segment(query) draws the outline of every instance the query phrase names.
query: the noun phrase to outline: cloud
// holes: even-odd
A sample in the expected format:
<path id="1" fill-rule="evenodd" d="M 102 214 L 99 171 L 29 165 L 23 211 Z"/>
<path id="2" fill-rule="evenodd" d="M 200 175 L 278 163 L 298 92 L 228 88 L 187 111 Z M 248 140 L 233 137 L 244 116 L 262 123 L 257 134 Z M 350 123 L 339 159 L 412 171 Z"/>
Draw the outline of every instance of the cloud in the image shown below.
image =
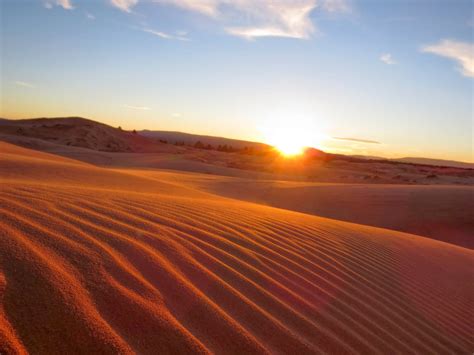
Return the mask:
<path id="1" fill-rule="evenodd" d="M 149 33 L 164 39 L 171 39 L 183 41 L 189 41 L 189 38 L 188 38 L 184 36 L 177 35 L 173 35 L 163 32 L 146 28 L 141 30 L 147 33 Z"/>
<path id="2" fill-rule="evenodd" d="M 15 85 L 27 88 L 34 88 L 37 86 L 33 84 L 28 82 L 20 81 L 15 81 L 14 83 Z"/>
<path id="3" fill-rule="evenodd" d="M 135 6 L 138 2 L 138 0 L 110 0 L 110 3 L 114 6 L 118 8 L 122 11 L 130 13 L 131 12 L 131 8 Z"/>
<path id="4" fill-rule="evenodd" d="M 333 139 L 340 140 L 356 142 L 362 143 L 375 144 L 380 144 L 382 143 L 377 141 L 364 139 L 345 137 L 332 137 Z"/>
<path id="5" fill-rule="evenodd" d="M 249 39 L 260 37 L 277 37 L 300 38 L 308 38 L 315 30 L 314 26 L 309 16 L 312 11 L 316 8 L 316 1 L 310 1 L 277 2 L 261 1 L 257 6 L 249 4 L 249 1 L 240 1 L 239 10 L 245 13 L 255 24 L 248 26 L 227 27 L 226 31 L 231 34 Z"/>
<path id="6" fill-rule="evenodd" d="M 94 20 L 96 19 L 96 17 L 90 13 L 86 12 L 86 15 L 87 19 Z"/>
<path id="7" fill-rule="evenodd" d="M 385 53 L 381 55 L 379 59 L 383 62 L 388 65 L 392 65 L 397 63 L 393 58 L 391 54 L 389 53 Z"/>
<path id="8" fill-rule="evenodd" d="M 154 0 L 155 3 L 167 4 L 179 7 L 183 9 L 200 13 L 209 16 L 216 16 L 218 13 L 218 6 L 225 1 L 219 0 Z"/>
<path id="9" fill-rule="evenodd" d="M 299 38 L 307 38 L 309 37 L 307 33 L 296 32 L 290 31 L 286 31 L 276 27 L 255 27 L 251 28 L 227 28 L 226 31 L 227 33 L 247 39 L 251 40 L 258 37 L 276 37 Z"/>
<path id="10" fill-rule="evenodd" d="M 48 9 L 51 9 L 54 5 L 59 6 L 67 10 L 73 10 L 74 8 L 71 2 L 71 0 L 48 0 L 44 2 L 44 7 Z"/>
<path id="11" fill-rule="evenodd" d="M 456 61 L 459 65 L 458 69 L 461 73 L 463 75 L 467 77 L 474 77 L 474 44 L 472 43 L 458 41 L 445 39 L 441 41 L 437 44 L 432 45 L 428 45 L 421 48 L 422 52 L 430 53 L 445 57 Z"/>
<path id="12" fill-rule="evenodd" d="M 172 38 L 171 37 L 170 35 L 163 32 L 153 30 L 149 29 L 143 29 L 144 32 L 152 34 L 161 38 L 168 39 Z"/>
<path id="13" fill-rule="evenodd" d="M 254 39 L 260 37 L 282 37 L 303 39 L 308 38 L 315 32 L 315 26 L 310 17 L 313 10 L 318 9 L 328 12 L 347 12 L 350 8 L 346 0 L 224 0 L 154 0 L 155 3 L 172 5 L 215 18 L 222 23 L 226 32 L 230 34 L 248 39 Z"/>
<path id="14" fill-rule="evenodd" d="M 123 106 L 126 108 L 136 110 L 143 110 L 143 111 L 147 110 L 151 110 L 151 108 L 150 107 L 142 106 L 125 105 Z"/>

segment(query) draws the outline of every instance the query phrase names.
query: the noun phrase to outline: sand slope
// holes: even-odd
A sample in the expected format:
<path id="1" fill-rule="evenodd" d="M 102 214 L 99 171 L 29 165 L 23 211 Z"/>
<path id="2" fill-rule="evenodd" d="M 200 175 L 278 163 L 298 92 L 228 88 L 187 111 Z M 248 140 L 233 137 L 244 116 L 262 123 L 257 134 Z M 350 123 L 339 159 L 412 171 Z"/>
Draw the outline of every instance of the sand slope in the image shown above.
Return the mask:
<path id="1" fill-rule="evenodd" d="M 444 185 L 394 185 L 372 184 L 341 184 L 262 180 L 190 174 L 180 174 L 151 171 L 146 174 L 151 177 L 155 176 L 160 181 L 182 182 L 185 186 L 191 186 L 199 190 L 233 198 L 350 222 L 396 230 L 431 238 L 468 248 L 474 249 L 474 186 Z"/>
<path id="2" fill-rule="evenodd" d="M 28 139 L 40 140 L 44 143 L 48 143 L 66 147 L 72 147 L 89 149 L 97 151 L 110 152 L 161 152 L 166 151 L 175 153 L 180 149 L 171 145 L 161 144 L 155 139 L 142 136 L 135 132 L 122 130 L 121 128 L 116 128 L 91 120 L 79 117 L 65 117 L 63 118 L 44 118 L 32 119 L 10 120 L 0 119 L 0 134 L 12 137 L 16 137 L 20 140 L 28 144 Z"/>
<path id="3" fill-rule="evenodd" d="M 341 222 L 214 196 L 166 181 L 96 167 L 0 143 L 0 337 L 0 352 L 13 353 L 177 353 L 320 353 L 470 353 L 474 348 L 472 333 L 474 256 L 470 250 L 407 234 Z"/>

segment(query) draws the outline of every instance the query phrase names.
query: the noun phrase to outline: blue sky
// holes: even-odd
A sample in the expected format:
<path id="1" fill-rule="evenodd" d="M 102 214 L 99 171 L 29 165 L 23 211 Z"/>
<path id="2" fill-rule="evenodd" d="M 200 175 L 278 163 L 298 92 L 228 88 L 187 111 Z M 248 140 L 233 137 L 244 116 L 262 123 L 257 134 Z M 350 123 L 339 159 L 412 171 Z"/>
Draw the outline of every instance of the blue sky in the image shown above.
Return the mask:
<path id="1" fill-rule="evenodd" d="M 266 140 L 265 128 L 277 121 L 314 131 L 319 138 L 314 144 L 326 150 L 351 154 L 366 154 L 392 157 L 420 156 L 473 161 L 473 142 L 474 18 L 472 1 L 393 1 L 297 0 L 293 1 L 235 0 L 90 0 L 2 0 L 1 5 L 1 116 L 11 118 L 79 115 L 124 128 L 176 130 L 255 140 Z"/>

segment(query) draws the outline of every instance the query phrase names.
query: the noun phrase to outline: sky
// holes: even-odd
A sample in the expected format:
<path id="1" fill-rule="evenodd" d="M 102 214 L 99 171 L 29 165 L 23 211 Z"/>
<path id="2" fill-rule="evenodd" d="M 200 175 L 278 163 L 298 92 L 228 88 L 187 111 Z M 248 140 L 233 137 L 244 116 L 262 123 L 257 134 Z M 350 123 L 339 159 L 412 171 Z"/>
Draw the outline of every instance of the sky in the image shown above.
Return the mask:
<path id="1" fill-rule="evenodd" d="M 1 0 L 0 117 L 15 118 L 81 116 L 126 129 L 172 130 L 268 142 L 268 132 L 277 127 L 290 134 L 300 135 L 312 145 L 329 152 L 390 157 L 415 156 L 473 162 L 474 4 L 471 0 L 396 1 L 355 0 Z"/>

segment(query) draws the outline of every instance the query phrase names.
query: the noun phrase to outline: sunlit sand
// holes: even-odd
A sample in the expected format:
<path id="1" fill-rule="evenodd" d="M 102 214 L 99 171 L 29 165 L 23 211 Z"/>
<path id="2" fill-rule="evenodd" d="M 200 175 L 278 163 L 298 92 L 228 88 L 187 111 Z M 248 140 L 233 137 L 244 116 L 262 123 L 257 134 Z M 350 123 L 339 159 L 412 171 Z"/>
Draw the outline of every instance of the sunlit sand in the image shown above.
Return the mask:
<path id="1" fill-rule="evenodd" d="M 200 175 L 187 174 L 187 181 L 170 172 L 161 177 L 149 171 L 106 169 L 0 142 L 1 203 L 0 274 L 1 309 L 0 314 L 0 343 L 3 352 L 64 353 L 78 349 L 87 352 L 218 352 L 222 353 L 265 352 L 302 353 L 313 352 L 352 353 L 416 352 L 425 353 L 465 353 L 472 347 L 472 290 L 466 283 L 472 276 L 474 261 L 471 250 L 414 235 L 333 220 L 221 197 L 198 189 Z"/>

